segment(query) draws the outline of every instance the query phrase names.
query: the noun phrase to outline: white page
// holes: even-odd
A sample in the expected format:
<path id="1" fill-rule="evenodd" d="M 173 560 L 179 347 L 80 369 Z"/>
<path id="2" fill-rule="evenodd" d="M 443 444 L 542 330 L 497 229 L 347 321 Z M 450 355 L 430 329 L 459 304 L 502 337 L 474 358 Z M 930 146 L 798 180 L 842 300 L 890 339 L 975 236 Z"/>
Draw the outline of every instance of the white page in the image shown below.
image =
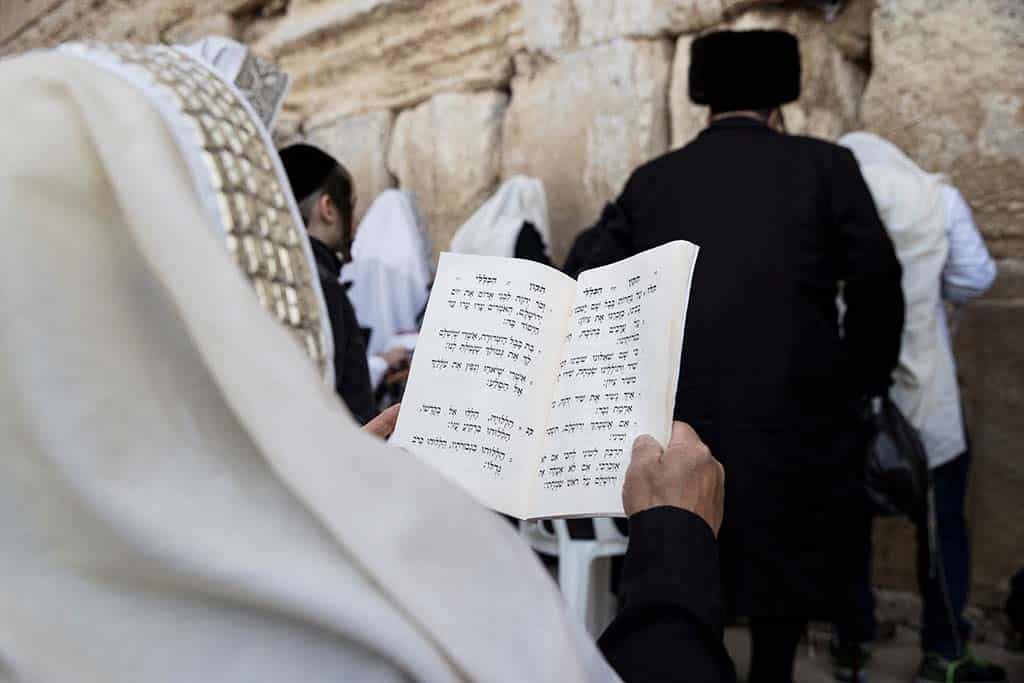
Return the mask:
<path id="1" fill-rule="evenodd" d="M 530 480 L 541 449 L 554 377 L 564 341 L 569 310 L 577 283 L 558 271 L 534 262 L 515 259 L 442 253 L 416 349 L 398 423 L 390 443 L 408 449 L 475 496 L 485 506 L 515 516 L 525 516 Z"/>
<path id="2" fill-rule="evenodd" d="M 535 472 L 530 505 L 531 517 L 622 515 L 621 489 L 633 442 L 639 434 L 649 433 L 664 444 L 670 434 L 679 369 L 683 328 L 697 246 L 678 240 L 614 264 L 582 273 L 579 280 L 568 329 L 568 339 L 558 372 L 543 451 Z"/>

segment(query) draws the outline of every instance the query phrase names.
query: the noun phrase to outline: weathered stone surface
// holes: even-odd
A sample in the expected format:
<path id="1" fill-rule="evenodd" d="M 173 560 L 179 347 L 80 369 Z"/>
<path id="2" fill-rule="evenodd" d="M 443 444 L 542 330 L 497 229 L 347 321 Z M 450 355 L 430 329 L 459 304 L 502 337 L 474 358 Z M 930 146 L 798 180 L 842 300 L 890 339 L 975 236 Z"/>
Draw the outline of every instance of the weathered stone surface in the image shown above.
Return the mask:
<path id="1" fill-rule="evenodd" d="M 165 30 L 162 37 L 166 42 L 174 44 L 189 44 L 210 35 L 216 35 L 240 40 L 242 32 L 242 25 L 233 15 L 223 12 L 210 15 L 194 17 L 172 26 Z"/>
<path id="2" fill-rule="evenodd" d="M 9 39 L 27 26 L 52 9 L 61 0 L 20 0 L 16 2 L 5 3 L 0 15 L 0 43 Z"/>
<path id="3" fill-rule="evenodd" d="M 676 148 L 683 146 L 695 137 L 707 124 L 709 112 L 707 107 L 697 105 L 689 100 L 689 73 L 691 45 L 696 36 L 679 36 L 676 42 L 673 63 L 669 99 L 671 134 L 671 147 Z"/>
<path id="4" fill-rule="evenodd" d="M 575 9 L 578 19 L 580 44 L 585 46 L 602 42 L 619 37 L 658 37 L 695 31 L 717 24 L 723 17 L 723 3 L 719 0 L 575 0 Z"/>
<path id="5" fill-rule="evenodd" d="M 856 63 L 846 57 L 837 42 L 837 36 L 849 33 L 824 22 L 820 13 L 809 10 L 792 10 L 765 8 L 753 10 L 740 16 L 728 25 L 732 30 L 779 29 L 790 31 L 800 39 L 802 77 L 800 101 L 784 106 L 787 129 L 791 132 L 833 139 L 859 126 L 858 105 L 865 86 L 866 72 Z M 691 36 L 681 36 L 677 42 L 670 98 L 672 114 L 672 139 L 674 148 L 683 145 L 706 125 L 707 108 L 694 105 L 688 98 L 688 76 Z"/>
<path id="6" fill-rule="evenodd" d="M 272 135 L 273 142 L 278 149 L 294 143 L 301 142 L 304 138 L 301 118 L 292 112 L 282 109 L 279 113 Z"/>
<path id="7" fill-rule="evenodd" d="M 756 5 L 777 3 L 783 0 L 522 0 L 526 48 L 553 55 L 620 38 L 657 38 L 696 32 L 716 25 L 726 17 L 738 14 Z"/>
<path id="8" fill-rule="evenodd" d="M 998 269 L 998 277 L 990 290 L 986 295 L 986 300 L 1001 301 L 1005 303 L 1015 301 L 1024 303 L 1024 259 L 1002 259 L 997 261 Z"/>
<path id="9" fill-rule="evenodd" d="M 577 45 L 578 22 L 573 0 L 522 0 L 522 19 L 524 34 L 524 46 L 529 50 L 551 55 L 573 48 Z"/>
<path id="10" fill-rule="evenodd" d="M 455 231 L 496 188 L 501 166 L 501 140 L 502 120 L 509 100 L 506 94 L 494 91 L 478 93 L 443 93 L 414 108 L 402 112 L 396 119 L 390 148 L 388 166 L 404 188 L 415 194 L 427 219 L 435 254 L 447 247 Z"/>
<path id="11" fill-rule="evenodd" d="M 352 174 L 355 182 L 357 195 L 356 220 L 360 220 L 372 201 L 384 190 L 395 186 L 395 181 L 388 169 L 387 157 L 394 120 L 394 115 L 389 111 L 381 111 L 367 114 L 341 118 L 320 127 L 307 130 L 306 137 L 310 143 L 320 146 L 338 159 Z"/>
<path id="12" fill-rule="evenodd" d="M 1024 257 L 1024 46 L 1024 10 L 1018 0 L 883 0 L 873 16 L 873 73 L 862 103 L 862 116 L 867 127 L 893 141 L 928 170 L 948 172 L 973 207 L 976 220 L 997 255 Z"/>
<path id="13" fill-rule="evenodd" d="M 29 23 L 16 31 L 13 38 L 0 47 L 0 54 L 16 53 L 32 48 L 55 45 L 60 42 L 84 38 L 109 41 L 155 42 L 168 42 L 168 32 L 174 27 L 185 22 L 201 23 L 205 18 L 219 14 L 234 16 L 241 14 L 250 15 L 261 6 L 273 4 L 273 0 L 218 0 L 214 2 L 197 3 L 193 0 L 60 0 L 49 3 L 51 10 L 38 11 L 45 3 L 35 3 L 34 11 L 23 15 L 32 19 Z M 6 2 L 0 14 L 7 15 Z M 9 19 L 5 19 L 3 26 L 7 26 Z"/>
<path id="14" fill-rule="evenodd" d="M 545 183 L 551 217 L 555 259 L 562 259 L 575 234 L 598 218 L 603 203 L 615 197 L 632 170 L 638 165 L 666 150 L 668 141 L 667 90 L 671 56 L 670 41 L 636 41 L 620 40 L 570 53 L 558 61 L 542 67 L 531 77 L 517 77 L 512 84 L 512 99 L 504 129 L 503 176 L 522 173 L 541 178 Z"/>
<path id="15" fill-rule="evenodd" d="M 288 106 L 305 116 L 326 117 L 412 106 L 440 92 L 492 89 L 506 86 L 511 76 L 512 56 L 521 46 L 520 0 L 357 0 L 350 2 L 293 2 L 284 20 L 271 29 L 256 46 L 259 50 L 280 57 L 281 65 L 295 78 Z"/>
<path id="16" fill-rule="evenodd" d="M 852 60 L 864 62 L 870 58 L 871 18 L 874 7 L 874 0 L 849 0 L 842 8 L 841 12 L 827 27 L 828 32 L 832 35 L 834 42 L 845 57 Z"/>

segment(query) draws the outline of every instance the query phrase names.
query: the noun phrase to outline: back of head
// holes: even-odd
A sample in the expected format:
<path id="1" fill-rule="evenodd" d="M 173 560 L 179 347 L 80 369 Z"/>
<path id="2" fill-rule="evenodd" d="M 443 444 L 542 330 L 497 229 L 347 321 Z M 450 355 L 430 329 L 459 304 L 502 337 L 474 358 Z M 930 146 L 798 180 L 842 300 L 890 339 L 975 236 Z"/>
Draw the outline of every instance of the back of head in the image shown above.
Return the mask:
<path id="1" fill-rule="evenodd" d="M 326 193 L 335 204 L 350 230 L 355 201 L 354 192 L 354 185 L 351 175 L 344 166 L 333 157 L 319 148 L 305 143 L 297 143 L 281 149 L 279 154 L 294 195 L 307 226 L 309 225 L 312 204 L 322 193 Z"/>
<path id="2" fill-rule="evenodd" d="M 798 39 L 788 32 L 775 30 L 753 30 L 749 31 L 717 31 L 697 38 L 691 45 L 691 60 L 689 70 L 689 96 L 695 104 L 710 106 L 712 113 L 743 110 L 770 110 L 798 99 L 800 94 L 801 68 Z"/>

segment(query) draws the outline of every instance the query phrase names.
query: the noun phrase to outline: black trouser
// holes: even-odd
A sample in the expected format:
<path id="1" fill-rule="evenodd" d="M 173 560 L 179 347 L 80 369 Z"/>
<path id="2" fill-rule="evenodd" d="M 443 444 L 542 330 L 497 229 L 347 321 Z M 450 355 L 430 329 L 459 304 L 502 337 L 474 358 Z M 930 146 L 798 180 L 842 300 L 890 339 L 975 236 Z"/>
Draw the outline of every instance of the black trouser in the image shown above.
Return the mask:
<path id="1" fill-rule="evenodd" d="M 948 659 L 956 659 L 963 655 L 963 644 L 969 628 L 962 615 L 967 601 L 970 578 L 970 553 L 964 510 L 969 467 L 969 450 L 956 458 L 932 470 L 938 551 L 941 567 L 932 567 L 928 555 L 927 525 L 922 524 L 917 526 L 917 572 L 923 605 L 921 643 L 923 651 L 936 653 Z M 849 594 L 853 600 L 842 610 L 836 624 L 839 637 L 846 642 L 867 642 L 875 638 L 874 599 L 871 582 L 871 517 L 865 514 L 856 539 L 862 546 L 863 551 L 851 575 Z"/>
<path id="2" fill-rule="evenodd" d="M 793 679 L 793 669 L 798 645 L 806 630 L 807 622 L 802 620 L 777 620 L 765 618 L 752 618 L 750 622 L 751 640 L 751 662 L 748 683 L 790 683 Z"/>

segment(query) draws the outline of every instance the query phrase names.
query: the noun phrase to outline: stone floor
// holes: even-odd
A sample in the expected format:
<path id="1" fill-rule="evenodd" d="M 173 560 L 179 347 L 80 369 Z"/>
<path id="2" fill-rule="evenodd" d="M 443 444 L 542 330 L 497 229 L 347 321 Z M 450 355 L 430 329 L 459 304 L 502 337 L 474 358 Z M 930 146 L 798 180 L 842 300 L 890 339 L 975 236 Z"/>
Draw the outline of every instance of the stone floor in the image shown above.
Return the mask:
<path id="1" fill-rule="evenodd" d="M 914 681 L 920 657 L 916 632 L 908 627 L 899 627 L 894 640 L 876 646 L 869 672 L 869 683 L 909 683 Z M 802 644 L 799 652 L 795 679 L 797 683 L 830 683 L 834 680 L 831 675 L 829 654 L 825 638 L 812 636 L 811 641 L 814 645 Z M 975 647 L 975 651 L 981 656 L 1006 668 L 1010 683 L 1024 683 L 1024 654 L 982 644 Z M 727 630 L 726 640 L 728 648 L 739 668 L 740 680 L 744 682 L 749 658 L 749 636 L 746 629 L 737 627 Z"/>

